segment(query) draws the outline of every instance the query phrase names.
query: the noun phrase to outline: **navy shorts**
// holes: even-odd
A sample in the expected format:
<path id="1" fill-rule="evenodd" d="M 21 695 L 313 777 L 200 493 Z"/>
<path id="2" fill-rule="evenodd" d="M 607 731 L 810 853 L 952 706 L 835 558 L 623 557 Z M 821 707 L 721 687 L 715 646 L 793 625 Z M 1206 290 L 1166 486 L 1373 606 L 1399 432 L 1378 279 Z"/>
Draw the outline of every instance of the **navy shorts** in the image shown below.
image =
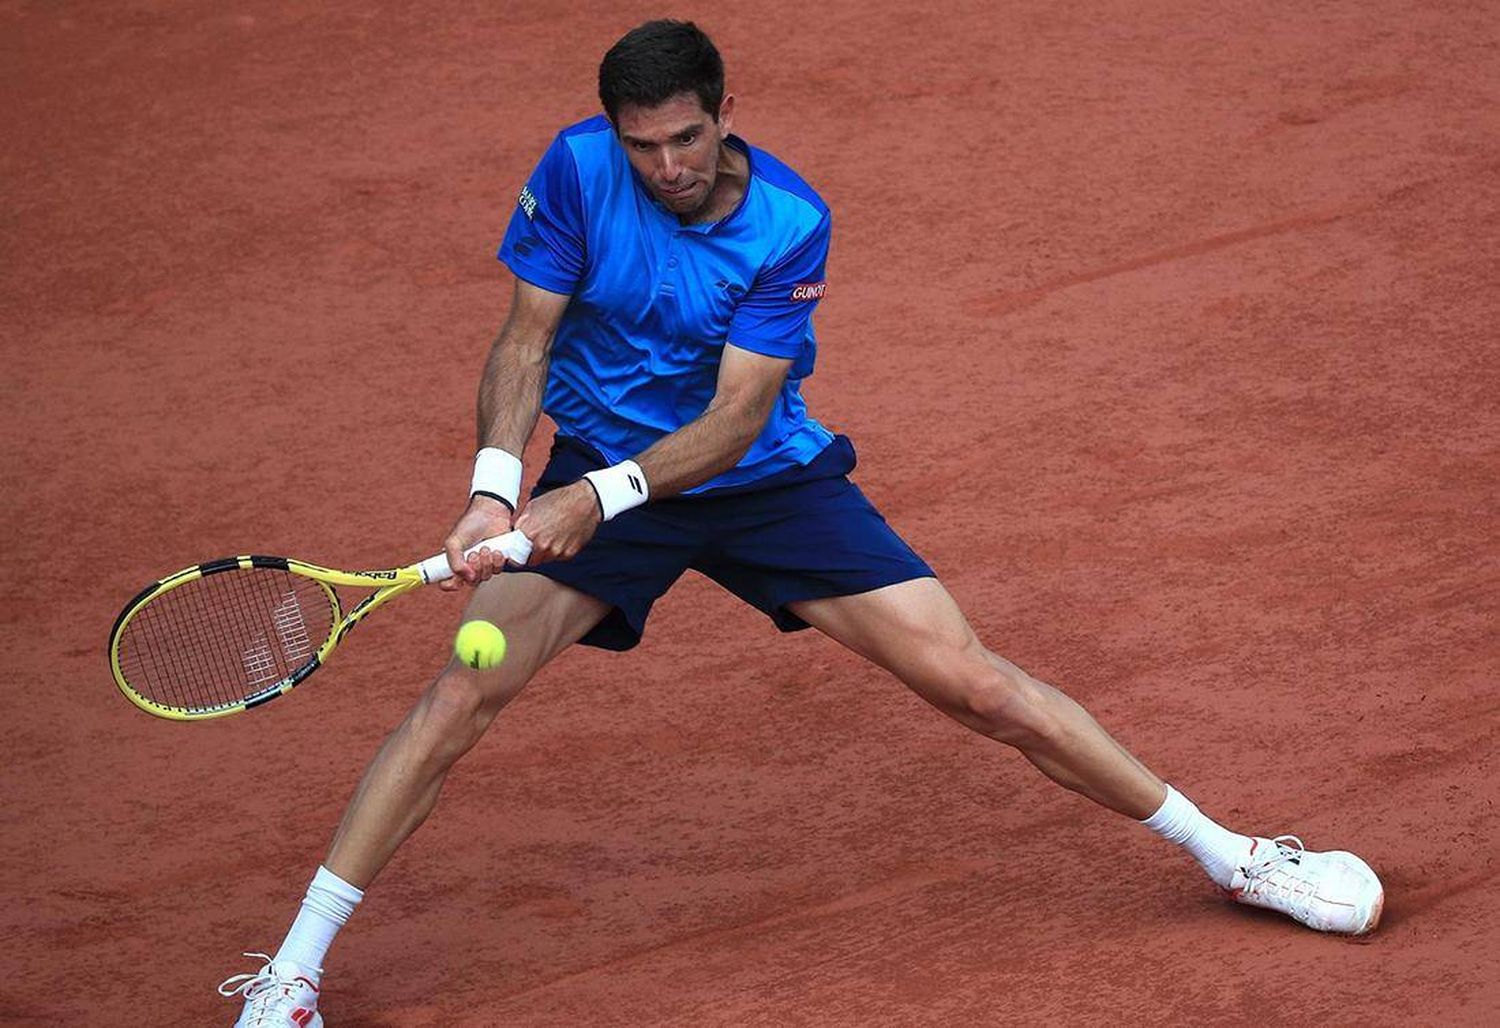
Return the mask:
<path id="1" fill-rule="evenodd" d="M 855 449 L 847 438 L 839 435 L 812 461 L 738 490 L 668 498 L 637 507 L 599 525 L 594 537 L 575 558 L 507 570 L 541 574 L 613 605 L 613 609 L 580 642 L 611 650 L 627 650 L 639 643 L 652 604 L 690 567 L 768 615 L 785 633 L 809 626 L 785 608 L 788 603 L 865 592 L 911 579 L 935 576 L 930 567 L 900 538 L 847 475 L 856 465 Z M 586 472 L 605 466 L 599 455 L 574 438 L 558 437 L 533 496 L 576 481 Z"/>

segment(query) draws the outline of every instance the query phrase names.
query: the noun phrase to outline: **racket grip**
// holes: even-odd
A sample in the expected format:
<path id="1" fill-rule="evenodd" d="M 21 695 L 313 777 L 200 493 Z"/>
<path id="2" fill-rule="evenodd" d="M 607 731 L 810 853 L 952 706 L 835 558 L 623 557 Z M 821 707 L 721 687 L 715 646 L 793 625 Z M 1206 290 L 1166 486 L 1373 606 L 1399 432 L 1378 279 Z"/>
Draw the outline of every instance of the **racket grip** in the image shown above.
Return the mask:
<path id="1" fill-rule="evenodd" d="M 520 565 L 525 564 L 532 550 L 532 544 L 522 532 L 515 530 L 504 534 L 483 540 L 465 551 L 465 557 L 475 554 L 483 547 L 502 554 L 512 563 Z M 454 577 L 445 554 L 441 553 L 421 561 L 418 566 L 425 582 L 429 584 L 436 583 Z"/>

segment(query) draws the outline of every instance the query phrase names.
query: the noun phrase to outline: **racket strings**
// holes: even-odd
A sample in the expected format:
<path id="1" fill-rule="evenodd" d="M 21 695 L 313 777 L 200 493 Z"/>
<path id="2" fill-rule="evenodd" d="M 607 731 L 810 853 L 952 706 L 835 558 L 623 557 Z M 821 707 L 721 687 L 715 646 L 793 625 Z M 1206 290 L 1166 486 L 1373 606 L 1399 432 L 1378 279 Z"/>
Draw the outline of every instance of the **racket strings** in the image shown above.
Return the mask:
<path id="1" fill-rule="evenodd" d="M 334 611 L 325 589 L 313 580 L 275 568 L 248 568 L 212 574 L 161 594 L 145 604 L 126 626 L 118 647 L 122 676 L 139 694 L 159 704 L 190 710 L 208 710 L 234 704 L 271 690 L 312 659 L 333 628 Z"/>

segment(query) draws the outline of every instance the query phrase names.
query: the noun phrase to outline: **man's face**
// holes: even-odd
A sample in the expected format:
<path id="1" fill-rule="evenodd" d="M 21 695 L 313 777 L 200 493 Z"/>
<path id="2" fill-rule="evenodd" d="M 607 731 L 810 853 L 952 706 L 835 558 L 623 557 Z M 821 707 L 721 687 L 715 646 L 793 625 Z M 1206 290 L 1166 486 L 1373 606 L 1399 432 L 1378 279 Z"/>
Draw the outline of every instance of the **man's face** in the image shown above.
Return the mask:
<path id="1" fill-rule="evenodd" d="M 717 180 L 720 150 L 729 131 L 734 97 L 725 96 L 717 122 L 703 107 L 695 94 L 681 93 L 652 108 L 626 104 L 620 108 L 614 128 L 630 162 L 653 196 L 677 217 L 689 217 L 706 207 Z"/>

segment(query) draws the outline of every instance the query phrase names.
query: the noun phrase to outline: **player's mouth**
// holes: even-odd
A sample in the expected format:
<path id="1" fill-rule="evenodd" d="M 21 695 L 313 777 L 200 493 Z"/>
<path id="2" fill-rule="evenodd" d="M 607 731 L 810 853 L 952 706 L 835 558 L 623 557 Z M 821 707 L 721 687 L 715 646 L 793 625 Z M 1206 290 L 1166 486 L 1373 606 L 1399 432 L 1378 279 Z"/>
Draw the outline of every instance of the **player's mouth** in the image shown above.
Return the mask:
<path id="1" fill-rule="evenodd" d="M 697 183 L 691 182 L 675 187 L 661 187 L 660 192 L 665 198 L 672 199 L 680 199 L 688 194 L 696 188 Z"/>

